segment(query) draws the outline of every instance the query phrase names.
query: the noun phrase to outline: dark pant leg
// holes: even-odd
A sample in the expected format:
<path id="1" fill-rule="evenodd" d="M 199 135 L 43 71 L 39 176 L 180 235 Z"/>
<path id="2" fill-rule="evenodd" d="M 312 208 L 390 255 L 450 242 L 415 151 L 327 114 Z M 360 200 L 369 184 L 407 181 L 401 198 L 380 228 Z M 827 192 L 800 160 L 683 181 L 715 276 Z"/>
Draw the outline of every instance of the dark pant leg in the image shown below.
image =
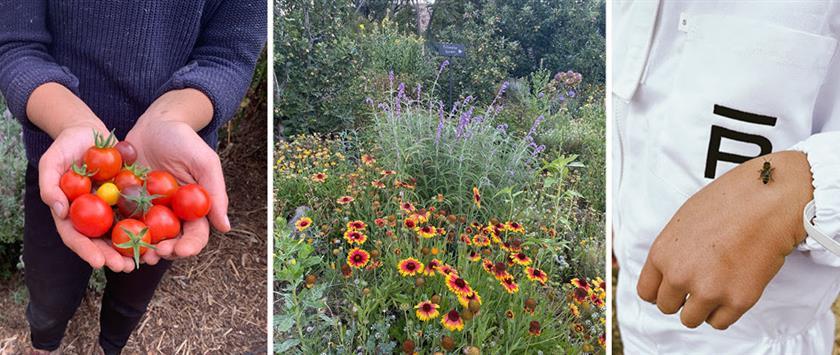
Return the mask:
<path id="1" fill-rule="evenodd" d="M 25 279 L 29 294 L 29 303 L 27 309 L 27 317 L 30 327 L 33 348 L 45 350 L 54 350 L 58 348 L 64 335 L 67 324 L 74 314 L 84 295 L 92 270 L 90 266 L 64 245 L 57 232 L 50 210 L 41 200 L 38 185 L 38 175 L 36 167 L 28 166 L 26 173 L 26 188 L 24 202 L 25 216 L 23 256 Z"/>
<path id="2" fill-rule="evenodd" d="M 146 311 L 148 305 L 161 279 L 172 262 L 161 260 L 156 266 L 143 265 L 138 269 L 128 274 L 124 273 L 115 273 L 106 269 L 107 284 L 103 298 L 100 322 L 101 326 L 99 342 L 106 354 L 119 354 L 121 350 L 126 344 L 129 337 Z"/>

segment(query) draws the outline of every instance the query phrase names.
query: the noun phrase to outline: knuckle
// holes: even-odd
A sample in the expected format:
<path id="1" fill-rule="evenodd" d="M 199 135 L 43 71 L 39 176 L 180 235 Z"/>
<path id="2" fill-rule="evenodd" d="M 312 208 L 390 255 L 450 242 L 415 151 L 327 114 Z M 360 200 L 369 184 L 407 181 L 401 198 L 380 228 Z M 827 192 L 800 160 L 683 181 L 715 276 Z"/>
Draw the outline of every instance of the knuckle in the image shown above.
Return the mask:
<path id="1" fill-rule="evenodd" d="M 756 302 L 744 297 L 736 298 L 729 302 L 732 309 L 740 314 L 744 313 L 752 307 Z"/>
<path id="2" fill-rule="evenodd" d="M 692 329 L 698 327 L 702 322 L 695 319 L 691 319 L 691 318 L 685 316 L 681 316 L 681 323 L 685 326 Z M 680 314 L 682 315 L 686 314 L 684 312 Z"/>
<path id="3" fill-rule="evenodd" d="M 667 314 L 672 314 L 676 313 L 679 309 L 679 306 L 675 304 L 660 302 L 656 304 L 658 308 L 662 313 Z"/>
<path id="4" fill-rule="evenodd" d="M 729 327 L 730 323 L 728 322 L 715 319 L 713 319 L 706 322 L 715 329 L 720 330 L 725 330 Z"/>
<path id="5" fill-rule="evenodd" d="M 645 288 L 641 285 L 637 285 L 637 293 L 640 298 L 645 301 L 652 303 L 656 301 L 655 293 Z"/>
<path id="6" fill-rule="evenodd" d="M 702 304 L 717 304 L 721 302 L 722 296 L 715 288 L 706 286 L 700 286 L 695 289 L 691 294 L 690 292 L 690 297 L 694 299 L 698 302 Z"/>
<path id="7" fill-rule="evenodd" d="M 663 273 L 663 282 L 665 282 L 673 288 L 680 290 L 686 290 L 690 285 L 690 279 L 683 273 L 670 273 L 666 275 Z"/>

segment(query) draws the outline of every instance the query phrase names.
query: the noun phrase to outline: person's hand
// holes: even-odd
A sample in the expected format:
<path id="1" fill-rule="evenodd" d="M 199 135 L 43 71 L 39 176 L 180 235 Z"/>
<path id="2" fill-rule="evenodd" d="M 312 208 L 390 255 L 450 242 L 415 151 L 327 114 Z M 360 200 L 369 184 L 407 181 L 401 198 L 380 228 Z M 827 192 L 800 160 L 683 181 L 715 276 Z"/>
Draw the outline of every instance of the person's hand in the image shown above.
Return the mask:
<path id="1" fill-rule="evenodd" d="M 219 231 L 226 232 L 231 229 L 227 214 L 228 200 L 221 163 L 215 151 L 207 145 L 189 124 L 168 117 L 147 115 L 142 117 L 128 134 L 125 139 L 134 146 L 138 155 L 137 162 L 152 169 L 168 171 L 181 183 L 198 183 L 207 190 L 211 201 L 211 209 L 208 216 L 197 220 L 183 223 L 182 235 L 178 238 L 162 241 L 156 245 L 156 250 L 149 249 L 142 259 L 145 263 L 154 265 L 162 258 L 169 259 L 182 258 L 197 255 L 207 244 L 210 231 L 210 224 Z"/>
<path id="2" fill-rule="evenodd" d="M 76 253 L 82 259 L 96 269 L 106 266 L 114 272 L 130 272 L 135 268 L 132 259 L 121 255 L 112 247 L 109 236 L 105 235 L 99 238 L 89 238 L 76 231 L 68 217 L 69 209 L 69 202 L 59 186 L 60 177 L 70 168 L 72 164 L 81 162 L 83 156 L 86 150 L 94 144 L 93 132 L 97 131 L 105 135 L 109 134 L 104 125 L 96 118 L 78 121 L 62 128 L 52 144 L 39 160 L 39 182 L 40 194 L 43 202 L 50 207 L 57 230 L 64 244 Z"/>
<path id="3" fill-rule="evenodd" d="M 766 286 L 783 265 L 784 259 L 805 237 L 801 212 L 813 196 L 810 169 L 805 154 L 797 152 L 781 152 L 751 160 L 733 169 L 708 185 L 693 196 L 679 209 L 653 243 L 637 284 L 637 292 L 643 300 L 654 303 L 664 314 L 674 314 L 682 308 L 680 319 L 685 326 L 693 328 L 707 322 L 716 329 L 725 329 L 734 323 L 757 302 Z M 766 160 L 773 166 L 772 181 L 765 185 L 760 179 L 760 172 Z"/>

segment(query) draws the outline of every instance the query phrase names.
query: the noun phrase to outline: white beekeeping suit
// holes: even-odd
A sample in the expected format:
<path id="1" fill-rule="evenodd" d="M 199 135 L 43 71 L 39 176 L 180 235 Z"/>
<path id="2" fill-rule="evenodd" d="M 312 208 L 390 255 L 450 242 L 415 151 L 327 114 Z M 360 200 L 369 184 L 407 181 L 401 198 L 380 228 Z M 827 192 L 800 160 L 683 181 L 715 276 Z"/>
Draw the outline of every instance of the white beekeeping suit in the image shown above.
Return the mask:
<path id="1" fill-rule="evenodd" d="M 795 149 L 807 152 L 814 178 L 817 227 L 830 236 L 840 238 L 840 54 L 837 43 L 840 33 L 840 4 L 835 2 L 731 1 L 621 1 L 613 3 L 612 32 L 612 95 L 614 111 L 614 252 L 621 266 L 617 291 L 618 317 L 626 354 L 680 353 L 725 354 L 830 354 L 833 345 L 835 321 L 829 308 L 840 290 L 840 259 L 809 238 L 785 259 L 784 266 L 769 284 L 757 304 L 726 331 L 718 331 L 705 323 L 695 330 L 681 325 L 678 314 L 666 315 L 637 296 L 636 283 L 652 242 L 680 206 L 704 185 L 749 158 L 776 151 Z"/>

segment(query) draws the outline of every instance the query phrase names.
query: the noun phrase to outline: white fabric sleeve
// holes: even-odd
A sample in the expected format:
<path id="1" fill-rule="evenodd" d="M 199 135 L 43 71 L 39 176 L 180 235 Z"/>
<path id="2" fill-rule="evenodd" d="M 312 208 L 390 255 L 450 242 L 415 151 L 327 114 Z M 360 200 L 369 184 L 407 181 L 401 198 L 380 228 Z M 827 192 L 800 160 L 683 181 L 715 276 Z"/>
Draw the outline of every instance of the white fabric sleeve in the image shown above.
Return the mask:
<path id="1" fill-rule="evenodd" d="M 797 144 L 791 149 L 805 152 L 810 165 L 813 178 L 812 182 L 814 189 L 814 202 L 816 209 L 816 215 L 813 224 L 828 236 L 840 241 L 840 131 L 835 131 L 816 134 Z M 821 264 L 840 267 L 840 257 L 827 250 L 810 236 L 798 246 L 798 250 L 809 252 L 814 261 Z"/>
<path id="2" fill-rule="evenodd" d="M 816 216 L 812 223 L 827 236 L 840 242 L 840 46 L 837 46 L 813 111 L 813 126 L 812 130 L 815 134 L 795 145 L 792 149 L 804 152 L 810 165 L 813 178 L 812 182 L 814 189 L 814 204 L 816 208 Z M 808 252 L 814 261 L 820 264 L 840 267 L 840 257 L 827 250 L 814 239 L 808 236 L 798 247 L 799 250 Z M 832 3 L 825 25 L 825 34 L 840 40 L 840 3 Z"/>

